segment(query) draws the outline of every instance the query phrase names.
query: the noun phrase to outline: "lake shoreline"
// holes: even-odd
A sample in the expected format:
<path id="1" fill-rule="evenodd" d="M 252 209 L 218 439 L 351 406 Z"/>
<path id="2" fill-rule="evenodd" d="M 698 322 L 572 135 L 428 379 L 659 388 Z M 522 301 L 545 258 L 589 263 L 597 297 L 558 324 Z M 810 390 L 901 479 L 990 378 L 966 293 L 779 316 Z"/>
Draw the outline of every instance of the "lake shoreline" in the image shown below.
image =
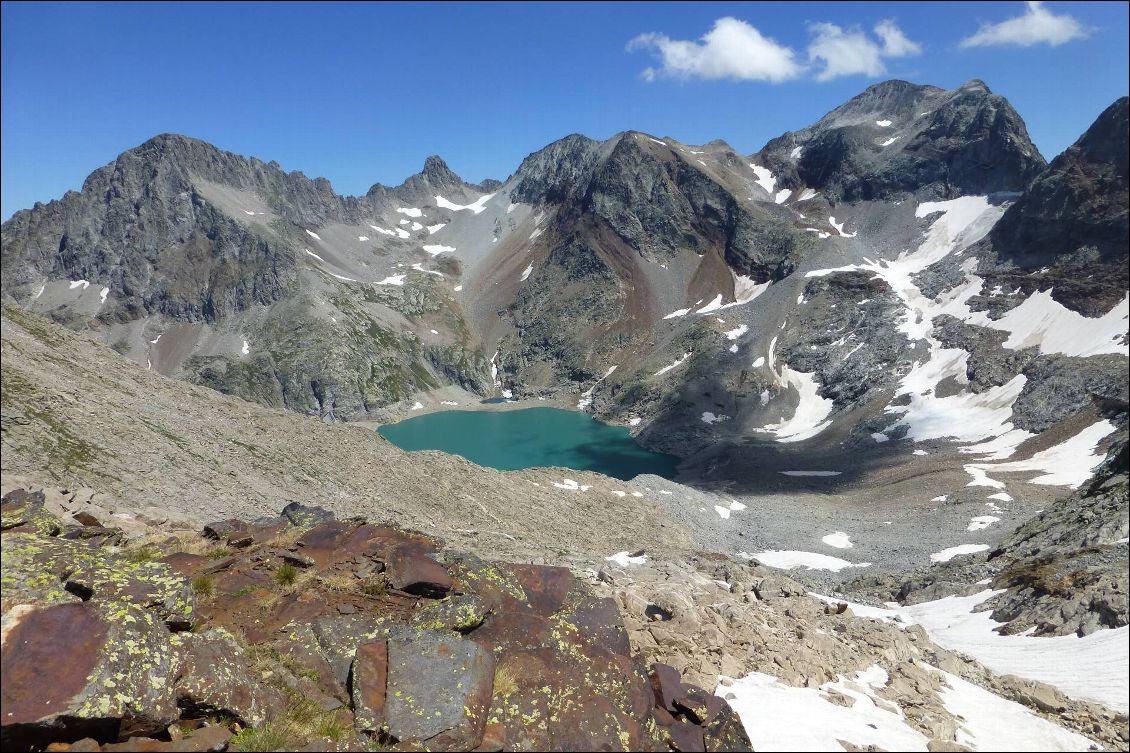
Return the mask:
<path id="1" fill-rule="evenodd" d="M 626 481 L 641 473 L 675 479 L 678 474 L 679 457 L 649 450 L 638 443 L 627 427 L 607 423 L 586 412 L 552 405 L 547 401 L 514 401 L 501 403 L 449 406 L 450 410 L 419 411 L 410 418 L 377 426 L 376 431 L 389 442 L 406 451 L 433 450 L 461 456 L 477 464 L 503 471 L 552 467 L 595 472 Z"/>

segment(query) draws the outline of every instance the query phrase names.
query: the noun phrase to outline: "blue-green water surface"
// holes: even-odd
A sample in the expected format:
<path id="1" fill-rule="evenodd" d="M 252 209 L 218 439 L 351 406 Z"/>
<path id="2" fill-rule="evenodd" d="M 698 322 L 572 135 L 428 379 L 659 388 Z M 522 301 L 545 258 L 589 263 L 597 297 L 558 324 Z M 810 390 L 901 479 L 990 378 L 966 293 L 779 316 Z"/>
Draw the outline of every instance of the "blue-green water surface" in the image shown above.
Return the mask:
<path id="1" fill-rule="evenodd" d="M 378 432 L 395 445 L 406 450 L 438 450 L 462 456 L 479 465 L 505 470 L 552 466 L 594 471 L 625 480 L 647 473 L 669 478 L 675 476 L 676 457 L 645 450 L 635 442 L 626 428 L 607 425 L 582 412 L 539 407 L 501 411 L 442 411 L 427 414 L 379 427 Z"/>

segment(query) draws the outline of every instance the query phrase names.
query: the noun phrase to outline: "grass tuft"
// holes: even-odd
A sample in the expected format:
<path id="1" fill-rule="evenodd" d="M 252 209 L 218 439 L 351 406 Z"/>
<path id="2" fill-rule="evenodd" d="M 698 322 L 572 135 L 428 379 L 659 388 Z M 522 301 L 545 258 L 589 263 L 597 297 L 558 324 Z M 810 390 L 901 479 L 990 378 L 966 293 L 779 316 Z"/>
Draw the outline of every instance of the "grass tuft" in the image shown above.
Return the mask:
<path id="1" fill-rule="evenodd" d="M 197 596 L 206 597 L 212 596 L 214 592 L 214 580 L 212 576 L 208 574 L 203 574 L 193 577 L 191 582 L 193 590 Z"/>
<path id="2" fill-rule="evenodd" d="M 281 586 L 289 586 L 294 584 L 298 576 L 298 569 L 293 565 L 289 563 L 284 563 L 275 572 L 274 576 L 277 583 Z"/>

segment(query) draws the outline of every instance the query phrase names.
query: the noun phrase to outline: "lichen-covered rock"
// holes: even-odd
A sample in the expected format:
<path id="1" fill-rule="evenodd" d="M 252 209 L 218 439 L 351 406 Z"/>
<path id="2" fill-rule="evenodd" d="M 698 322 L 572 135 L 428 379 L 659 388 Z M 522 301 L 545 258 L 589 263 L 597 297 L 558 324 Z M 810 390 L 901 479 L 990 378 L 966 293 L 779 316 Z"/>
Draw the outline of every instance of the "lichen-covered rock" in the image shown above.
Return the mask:
<path id="1" fill-rule="evenodd" d="M 177 701 L 183 707 L 197 713 L 215 713 L 232 718 L 246 725 L 259 726 L 285 705 L 280 693 L 263 682 L 263 678 L 252 674 L 249 658 L 231 634 L 220 627 L 203 633 L 186 635 L 183 646 L 184 662 L 175 684 Z"/>
<path id="2" fill-rule="evenodd" d="M 31 492 L 21 489 L 10 491 L 0 502 L 0 529 L 5 531 L 37 533 L 46 536 L 57 536 L 63 528 L 58 519 L 45 509 L 45 497 L 43 491 Z"/>
<path id="3" fill-rule="evenodd" d="M 170 635 L 161 620 L 152 613 L 131 603 L 85 603 L 42 605 L 19 605 L 4 615 L 0 692 L 2 699 L 2 747 L 7 750 L 37 748 L 54 741 L 93 737 L 105 743 L 122 737 L 161 731 L 180 716 L 172 684 L 178 667 L 180 635 Z"/>
<path id="4" fill-rule="evenodd" d="M 292 502 L 282 509 L 281 516 L 293 526 L 308 528 L 336 519 L 334 513 L 321 507 L 305 505 L 297 502 Z"/>
<path id="5" fill-rule="evenodd" d="M 350 681 L 351 687 L 351 698 L 354 711 L 354 724 L 357 729 L 371 733 L 380 730 L 385 721 L 386 692 L 388 669 L 388 646 L 386 640 L 380 639 L 358 644 L 352 665 Z"/>
<path id="6" fill-rule="evenodd" d="M 491 608 L 479 597 L 473 594 L 452 596 L 439 601 L 421 604 L 414 613 L 411 625 L 423 630 L 450 630 L 466 634 L 483 624 Z"/>
<path id="7" fill-rule="evenodd" d="M 62 539 L 10 532 L 4 536 L 4 555 L 2 567 L 5 601 L 62 602 L 75 598 L 113 605 L 130 602 L 158 614 L 172 629 L 189 629 L 195 622 L 195 601 L 191 586 L 187 580 L 160 562 L 136 561 L 91 541 Z"/>
<path id="8" fill-rule="evenodd" d="M 292 664 L 300 668 L 318 687 L 320 691 L 341 701 L 349 699 L 346 687 L 347 673 L 343 679 L 339 679 L 340 673 L 336 673 L 327 653 L 323 648 L 309 623 L 291 623 L 283 628 L 283 636 L 275 641 L 271 646 Z M 347 650 L 343 650 L 343 655 L 348 656 Z"/>
<path id="9" fill-rule="evenodd" d="M 431 750 L 468 750 L 477 746 L 481 740 L 491 697 L 495 665 L 492 653 L 467 639 L 426 631 L 413 636 L 391 638 L 388 642 L 388 669 L 385 711 L 389 733 L 402 742 L 420 744 Z"/>

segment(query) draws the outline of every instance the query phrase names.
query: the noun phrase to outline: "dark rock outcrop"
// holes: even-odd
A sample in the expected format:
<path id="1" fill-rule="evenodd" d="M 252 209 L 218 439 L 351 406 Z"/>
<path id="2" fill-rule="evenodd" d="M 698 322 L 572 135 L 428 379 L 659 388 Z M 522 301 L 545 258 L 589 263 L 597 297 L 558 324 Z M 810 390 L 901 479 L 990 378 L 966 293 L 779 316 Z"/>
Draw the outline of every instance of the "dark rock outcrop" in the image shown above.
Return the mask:
<path id="1" fill-rule="evenodd" d="M 749 749 L 748 739 L 724 700 L 681 682 L 676 672 L 663 675 L 673 706 L 653 692 L 639 656 L 633 654 L 615 602 L 596 597 L 565 568 L 495 563 L 447 554 L 445 565 L 434 559 L 440 543 L 421 535 L 353 520 L 333 521 L 319 508 L 291 505 L 282 520 L 299 518 L 298 525 L 236 522 L 208 527 L 208 538 L 171 537 L 160 546 L 158 567 L 170 582 L 196 591 L 198 631 L 175 633 L 152 603 L 136 603 L 136 594 L 93 579 L 83 602 L 66 585 L 85 557 L 131 559 L 89 542 L 67 542 L 46 532 L 4 532 L 3 741 L 6 749 L 39 749 L 73 742 L 80 750 L 204 750 L 232 743 L 242 748 L 293 749 L 356 749 L 375 744 L 457 751 L 484 749 L 660 750 Z M 5 502 L 6 515 L 33 496 L 14 491 Z M 233 536 L 266 527 L 276 535 L 244 542 Z M 208 556 L 188 552 L 196 541 L 210 547 Z M 303 561 L 302 575 L 290 563 Z"/>
<path id="2" fill-rule="evenodd" d="M 952 91 L 895 80 L 876 84 L 806 129 L 787 133 L 771 141 L 753 158 L 773 171 L 782 186 L 795 189 L 804 186 L 819 190 L 833 202 L 876 200 L 911 193 L 927 198 L 944 198 L 1023 190 L 1045 163 L 1030 140 L 1023 121 L 1005 98 L 992 93 L 984 83 L 975 79 Z"/>
<path id="3" fill-rule="evenodd" d="M 1024 195 L 1009 208 L 994 227 L 988 240 L 998 260 L 1007 267 L 991 280 L 1027 291 L 1052 288 L 1054 297 L 1063 304 L 1092 317 L 1105 313 L 1125 295 L 1128 286 L 1127 265 L 1130 230 L 1130 161 L 1128 154 L 1130 101 L 1125 96 L 1108 107 L 1073 145 L 1053 160 L 1033 181 Z M 1044 270 L 1033 279 L 1032 270 Z"/>

